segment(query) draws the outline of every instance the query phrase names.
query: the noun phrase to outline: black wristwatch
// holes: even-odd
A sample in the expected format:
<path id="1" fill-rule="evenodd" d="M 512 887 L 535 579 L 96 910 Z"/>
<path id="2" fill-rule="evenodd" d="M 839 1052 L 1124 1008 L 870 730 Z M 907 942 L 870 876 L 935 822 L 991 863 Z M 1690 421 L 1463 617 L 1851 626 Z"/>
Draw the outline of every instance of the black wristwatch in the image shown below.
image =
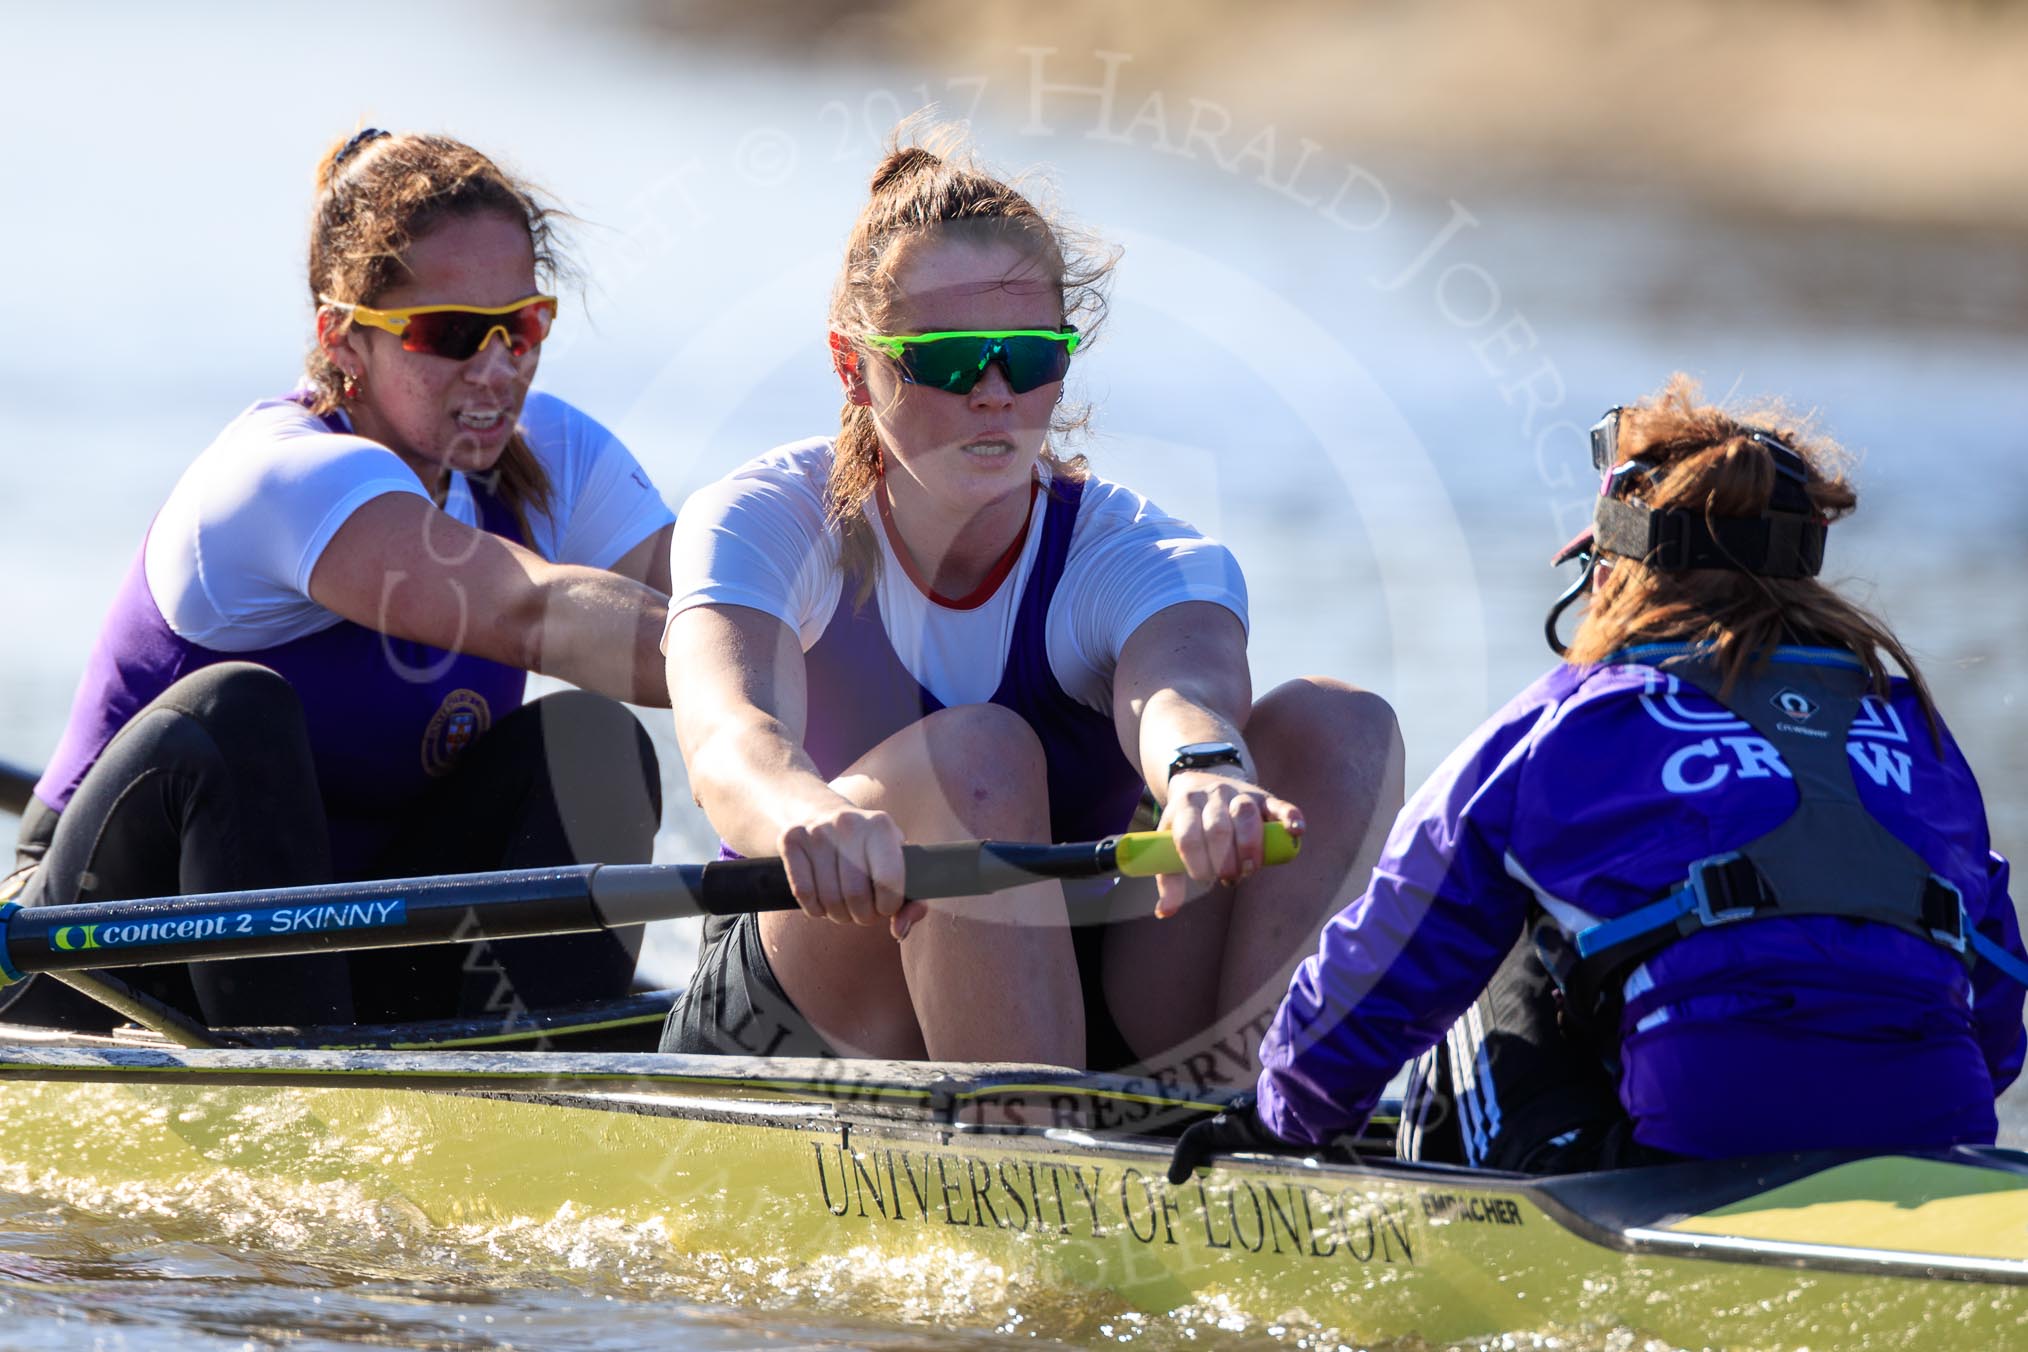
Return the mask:
<path id="1" fill-rule="evenodd" d="M 1230 742 L 1203 742 L 1180 746 L 1168 767 L 1165 783 L 1180 771 L 1206 769 L 1222 765 L 1235 765 L 1245 768 L 1240 749 Z"/>

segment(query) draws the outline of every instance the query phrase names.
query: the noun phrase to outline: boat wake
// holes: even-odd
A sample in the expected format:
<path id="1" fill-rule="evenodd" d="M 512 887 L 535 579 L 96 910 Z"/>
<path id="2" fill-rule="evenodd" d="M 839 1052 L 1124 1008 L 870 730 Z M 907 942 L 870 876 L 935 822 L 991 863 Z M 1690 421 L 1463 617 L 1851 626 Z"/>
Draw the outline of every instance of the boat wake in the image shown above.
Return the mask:
<path id="1" fill-rule="evenodd" d="M 84 1298 L 128 1332 L 113 1347 L 188 1346 L 192 1330 L 239 1342 L 272 1336 L 351 1343 L 370 1327 L 374 1345 L 418 1348 L 625 1347 L 663 1341 L 680 1324 L 686 1347 L 731 1348 L 790 1342 L 796 1347 L 969 1348 L 1020 1345 L 1165 1349 L 1290 1348 L 1425 1352 L 1427 1344 L 1350 1342 L 1294 1309 L 1279 1323 L 1261 1324 L 1216 1298 L 1158 1315 L 1137 1311 L 1099 1293 L 1073 1291 L 936 1245 L 905 1256 L 866 1248 L 801 1263 L 676 1245 L 664 1221 L 631 1222 L 566 1206 L 544 1220 L 437 1227 L 411 1205 L 350 1183 L 296 1184 L 226 1169 L 176 1185 L 101 1184 L 0 1163 L 0 1310 L 16 1321 L 61 1310 L 69 1332 L 46 1343 L 50 1348 L 79 1346 L 74 1322 Z M 1619 1330 L 1579 1335 L 1544 1330 L 1466 1345 L 1499 1352 L 1670 1352 L 1671 1346 Z M 275 1310 L 277 1291 L 293 1293 L 285 1317 Z M 253 1307 L 242 1307 L 250 1288 L 265 1293 Z"/>

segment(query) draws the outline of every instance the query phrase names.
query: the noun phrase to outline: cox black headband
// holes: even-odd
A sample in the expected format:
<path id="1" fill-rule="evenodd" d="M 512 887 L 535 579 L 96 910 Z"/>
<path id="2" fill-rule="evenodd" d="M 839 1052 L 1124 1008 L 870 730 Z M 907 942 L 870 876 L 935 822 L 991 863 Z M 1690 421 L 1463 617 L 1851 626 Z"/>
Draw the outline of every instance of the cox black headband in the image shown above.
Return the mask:
<path id="1" fill-rule="evenodd" d="M 1663 572 L 1716 569 L 1784 579 L 1815 577 L 1822 568 L 1828 526 L 1807 497 L 1808 467 L 1801 457 L 1770 431 L 1745 425 L 1739 433 L 1769 452 L 1777 475 L 1767 510 L 1755 518 L 1713 518 L 1685 509 L 1652 509 L 1625 499 L 1636 470 L 1653 472 L 1660 464 L 1647 456 L 1619 461 L 1618 438 L 1621 407 L 1609 410 L 1589 431 L 1593 466 L 1604 475 L 1592 527 L 1557 553 L 1554 564 L 1581 557 L 1584 569 L 1574 585 L 1555 601 L 1544 629 L 1551 647 L 1560 657 L 1565 650 L 1556 633 L 1557 620 L 1589 584 L 1597 554 L 1606 552 L 1632 559 Z"/>

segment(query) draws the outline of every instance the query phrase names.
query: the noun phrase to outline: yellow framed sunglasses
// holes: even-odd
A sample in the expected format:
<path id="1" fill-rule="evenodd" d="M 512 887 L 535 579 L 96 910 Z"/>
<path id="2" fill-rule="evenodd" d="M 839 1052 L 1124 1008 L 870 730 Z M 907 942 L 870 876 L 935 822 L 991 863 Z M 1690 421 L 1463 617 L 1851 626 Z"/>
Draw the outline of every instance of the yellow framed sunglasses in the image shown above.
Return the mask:
<path id="1" fill-rule="evenodd" d="M 557 297 L 538 294 L 501 306 L 432 305 L 382 310 L 320 295 L 320 302 L 346 311 L 353 321 L 400 336 L 402 349 L 463 361 L 480 352 L 496 332 L 501 334 L 513 356 L 522 356 L 544 341 L 552 326 L 558 306 Z"/>

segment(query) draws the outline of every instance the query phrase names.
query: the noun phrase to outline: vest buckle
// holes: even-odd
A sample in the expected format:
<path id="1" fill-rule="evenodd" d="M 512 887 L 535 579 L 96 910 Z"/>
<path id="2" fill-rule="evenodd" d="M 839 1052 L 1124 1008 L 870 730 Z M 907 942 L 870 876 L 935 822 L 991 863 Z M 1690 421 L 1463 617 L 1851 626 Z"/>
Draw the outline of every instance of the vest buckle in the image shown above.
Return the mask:
<path id="1" fill-rule="evenodd" d="M 1778 904 L 1758 869 L 1741 853 L 1733 852 L 1702 860 L 1690 869 L 1688 885 L 1694 905 L 1691 909 L 1705 928 L 1746 919 Z"/>
<path id="2" fill-rule="evenodd" d="M 1966 953 L 1965 912 L 1961 891 L 1942 877 L 1933 874 L 1925 881 L 1922 899 L 1921 922 L 1929 934 L 1936 942 L 1960 955 Z"/>

